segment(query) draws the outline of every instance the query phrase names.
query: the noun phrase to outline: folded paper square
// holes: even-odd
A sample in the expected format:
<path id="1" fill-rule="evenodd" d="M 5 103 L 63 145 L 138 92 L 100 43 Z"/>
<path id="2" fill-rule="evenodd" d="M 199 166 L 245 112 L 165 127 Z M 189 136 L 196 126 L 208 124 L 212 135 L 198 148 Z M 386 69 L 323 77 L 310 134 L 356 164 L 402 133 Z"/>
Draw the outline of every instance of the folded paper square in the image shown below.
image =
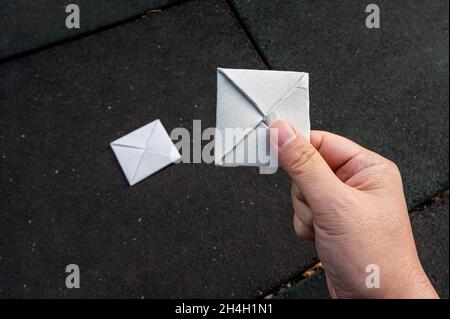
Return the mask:
<path id="1" fill-rule="evenodd" d="M 271 122 L 277 119 L 283 119 L 292 123 L 305 138 L 309 140 L 310 136 L 309 103 L 309 73 L 260 70 L 226 69 L 218 68 L 217 73 L 217 102 L 215 152 L 215 165 L 237 166 L 241 165 L 261 167 L 279 166 L 275 155 L 270 148 L 268 128 Z M 227 134 L 230 130 L 235 132 L 232 134 Z"/>
<path id="2" fill-rule="evenodd" d="M 131 187 L 132 186 L 170 164 L 176 161 L 181 157 L 177 149 L 172 142 L 168 134 L 159 119 L 158 119 L 112 142 L 110 145 Z"/>

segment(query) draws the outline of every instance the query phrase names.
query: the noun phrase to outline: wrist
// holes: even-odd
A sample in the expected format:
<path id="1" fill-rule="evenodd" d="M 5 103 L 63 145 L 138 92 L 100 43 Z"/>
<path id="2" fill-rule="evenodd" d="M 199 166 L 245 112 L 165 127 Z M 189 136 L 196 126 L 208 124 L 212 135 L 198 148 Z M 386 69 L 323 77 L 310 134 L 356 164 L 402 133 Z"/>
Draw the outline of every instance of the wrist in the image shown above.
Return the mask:
<path id="1" fill-rule="evenodd" d="M 393 283 L 388 290 L 383 293 L 383 298 L 392 299 L 434 299 L 439 298 L 436 292 L 423 269 L 423 267 L 418 260 L 409 267 L 402 268 L 402 274 L 397 276 Z"/>

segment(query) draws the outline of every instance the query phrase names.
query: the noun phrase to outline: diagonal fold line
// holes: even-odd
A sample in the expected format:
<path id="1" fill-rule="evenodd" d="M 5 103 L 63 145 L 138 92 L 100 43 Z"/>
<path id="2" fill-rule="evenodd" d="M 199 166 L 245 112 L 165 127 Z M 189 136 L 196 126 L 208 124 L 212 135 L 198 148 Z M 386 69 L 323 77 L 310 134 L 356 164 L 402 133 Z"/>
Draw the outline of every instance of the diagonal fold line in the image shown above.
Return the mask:
<path id="1" fill-rule="evenodd" d="M 298 87 L 298 85 L 302 82 L 305 75 L 303 75 L 278 101 L 271 107 L 266 117 L 268 117 L 274 112 L 275 112 L 282 102 L 284 100 L 289 96 L 291 95 L 293 91 L 297 89 L 300 89 L 307 90 L 303 87 Z"/>
<path id="2" fill-rule="evenodd" d="M 233 84 L 233 85 L 243 96 L 247 98 L 256 109 L 260 115 L 264 117 L 266 116 L 264 113 L 253 99 L 243 90 L 239 87 L 235 81 L 231 79 L 228 75 L 221 70 L 219 68 L 218 72 L 222 74 L 229 82 Z"/>
<path id="3" fill-rule="evenodd" d="M 144 156 L 144 154 L 147 148 L 147 146 L 152 137 L 158 123 L 155 123 L 155 124 L 145 143 L 145 147 L 144 151 L 141 156 L 139 160 L 138 164 L 137 164 L 133 174 L 132 181 L 134 181 L 138 170 L 142 162 L 142 160 Z"/>
<path id="4" fill-rule="evenodd" d="M 152 138 L 155 131 L 156 127 L 158 123 L 159 122 L 156 122 L 146 141 L 145 146 L 146 150 L 148 146 L 148 145 Z"/>
<path id="5" fill-rule="evenodd" d="M 266 129 L 269 129 L 269 127 L 263 120 L 256 125 L 256 126 L 249 130 L 249 132 L 235 145 L 234 145 L 232 149 L 222 156 L 222 162 L 223 164 L 223 159 L 231 153 L 240 145 L 245 142 L 249 134 L 256 130 L 258 126 L 262 125 L 265 126 Z"/>
<path id="6" fill-rule="evenodd" d="M 146 149 L 137 146 L 122 144 L 116 143 L 112 143 L 112 146 L 117 146 L 125 148 L 135 149 L 140 150 L 144 150 Z"/>
<path id="7" fill-rule="evenodd" d="M 269 126 L 265 121 L 270 115 L 274 113 L 281 104 L 282 101 L 287 97 L 296 89 L 300 89 L 307 90 L 302 87 L 297 86 L 303 81 L 304 75 L 289 89 L 286 92 L 270 109 L 267 115 L 262 111 L 254 100 L 243 90 L 226 74 L 221 70 L 219 68 L 218 72 L 220 72 L 229 82 L 233 84 L 233 85 L 242 95 L 248 99 L 258 112 L 263 118 L 257 125 L 250 129 L 248 133 L 238 142 L 233 147 L 233 148 L 222 156 L 221 161 L 223 163 L 224 158 L 230 154 L 230 153 L 234 152 L 236 148 L 244 142 L 249 134 L 253 132 L 259 125 L 264 124 L 268 130 Z"/>
<path id="8" fill-rule="evenodd" d="M 245 142 L 245 141 L 250 133 L 252 133 L 263 121 L 262 119 L 257 125 L 250 129 L 248 133 L 237 142 L 230 151 L 227 152 L 222 156 L 221 161 L 223 164 L 223 159 L 231 153 L 240 145 Z"/>

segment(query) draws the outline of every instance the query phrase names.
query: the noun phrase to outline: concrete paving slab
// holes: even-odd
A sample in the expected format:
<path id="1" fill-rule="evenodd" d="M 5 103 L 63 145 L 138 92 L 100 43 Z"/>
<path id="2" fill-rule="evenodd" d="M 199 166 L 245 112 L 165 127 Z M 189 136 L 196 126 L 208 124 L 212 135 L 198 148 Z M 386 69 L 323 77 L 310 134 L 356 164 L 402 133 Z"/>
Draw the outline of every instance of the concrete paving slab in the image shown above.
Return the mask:
<path id="1" fill-rule="evenodd" d="M 416 244 L 421 261 L 424 268 L 433 285 L 441 298 L 449 298 L 449 199 L 448 192 L 433 204 L 426 208 L 420 211 L 411 212 L 411 220 Z M 274 297 L 276 298 L 329 298 L 329 296 L 323 271 L 318 271 L 312 276 L 300 281 L 292 287 L 281 292 Z"/>
<path id="2" fill-rule="evenodd" d="M 79 0 L 73 3 L 78 4 L 80 11 L 80 28 L 68 29 L 65 24 L 66 18 L 70 13 L 66 13 L 66 6 L 73 2 L 60 0 L 42 0 L 38 1 L 20 0 L 4 0 L 1 5 L 0 14 L 0 60 L 21 54 L 76 37 L 116 23 L 145 14 L 148 10 L 164 7 L 179 2 L 179 0 Z"/>
<path id="3" fill-rule="evenodd" d="M 445 0 L 435 0 L 424 2 L 409 0 L 392 1 L 384 0 L 377 1 L 381 14 L 381 29 L 367 29 L 365 23 L 366 16 L 365 9 L 366 3 L 354 0 L 336 1 L 277 0 L 267 1 L 229 0 L 248 33 L 271 68 L 278 69 L 310 72 L 311 90 L 311 119 L 313 128 L 331 131 L 344 135 L 390 158 L 399 164 L 403 175 L 409 207 L 413 208 L 448 187 L 449 157 L 449 123 L 448 24 L 449 2 Z"/>
<path id="4" fill-rule="evenodd" d="M 185 2 L 147 17 L 21 58 L 0 65 L 0 202 L 2 221 L 0 227 L 0 297 L 126 297 L 130 298 L 173 297 L 256 297 L 275 288 L 280 283 L 298 274 L 317 261 L 311 244 L 299 242 L 293 231 L 288 177 L 280 171 L 275 175 L 259 175 L 256 168 L 226 168 L 205 164 L 181 164 L 171 166 L 130 188 L 109 146 L 111 141 L 159 117 L 169 132 L 176 127 L 187 127 L 192 134 L 192 120 L 201 119 L 203 128 L 215 126 L 216 67 L 265 68 L 224 1 L 199 0 Z M 81 289 L 66 289 L 65 266 L 77 263 L 81 272 Z"/>

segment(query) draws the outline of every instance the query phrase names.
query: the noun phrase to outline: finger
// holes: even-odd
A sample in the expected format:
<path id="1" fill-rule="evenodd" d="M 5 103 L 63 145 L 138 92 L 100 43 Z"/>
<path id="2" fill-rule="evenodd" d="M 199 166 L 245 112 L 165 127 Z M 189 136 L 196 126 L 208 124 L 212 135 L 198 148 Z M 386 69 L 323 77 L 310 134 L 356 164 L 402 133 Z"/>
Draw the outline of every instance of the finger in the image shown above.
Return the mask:
<path id="1" fill-rule="evenodd" d="M 302 223 L 302 222 L 294 213 L 293 221 L 294 229 L 297 236 L 304 240 L 313 241 L 314 241 L 315 236 L 314 235 L 314 230 Z"/>
<path id="2" fill-rule="evenodd" d="M 299 218 L 302 223 L 311 228 L 313 228 L 313 217 L 312 212 L 309 206 L 304 202 L 295 197 L 292 196 L 292 201 L 294 212 L 295 215 Z"/>
<path id="3" fill-rule="evenodd" d="M 278 120 L 271 123 L 270 128 L 271 142 L 278 151 L 278 158 L 280 163 L 291 178 L 296 183 L 300 186 L 307 202 L 311 205 L 310 201 L 317 202 L 327 198 L 339 190 L 342 186 L 340 181 L 313 145 L 304 139 L 298 131 L 287 121 Z"/>
<path id="4" fill-rule="evenodd" d="M 291 196 L 296 198 L 301 201 L 306 203 L 306 200 L 299 186 L 299 185 L 292 181 L 291 184 Z"/>
<path id="5" fill-rule="evenodd" d="M 367 151 L 366 149 L 354 142 L 344 137 L 338 135 L 323 131 L 311 131 L 311 143 L 318 151 L 333 171 L 336 171 L 337 169 L 362 152 Z"/>
<path id="6" fill-rule="evenodd" d="M 345 182 L 353 176 L 362 170 L 369 167 L 380 164 L 386 160 L 381 156 L 355 143 L 344 137 L 327 132 L 321 131 L 311 131 L 311 142 L 316 148 L 336 175 L 341 181 Z"/>
<path id="7" fill-rule="evenodd" d="M 336 291 L 332 282 L 326 272 L 325 273 L 326 281 L 327 283 L 327 287 L 329 291 L 330 295 L 332 299 L 337 299 L 338 297 Z"/>
<path id="8" fill-rule="evenodd" d="M 377 165 L 382 164 L 383 161 L 387 161 L 377 154 L 373 153 L 369 151 L 358 153 L 358 154 L 349 160 L 343 165 L 337 169 L 335 173 L 338 178 L 345 183 L 354 176 L 365 169 Z"/>

